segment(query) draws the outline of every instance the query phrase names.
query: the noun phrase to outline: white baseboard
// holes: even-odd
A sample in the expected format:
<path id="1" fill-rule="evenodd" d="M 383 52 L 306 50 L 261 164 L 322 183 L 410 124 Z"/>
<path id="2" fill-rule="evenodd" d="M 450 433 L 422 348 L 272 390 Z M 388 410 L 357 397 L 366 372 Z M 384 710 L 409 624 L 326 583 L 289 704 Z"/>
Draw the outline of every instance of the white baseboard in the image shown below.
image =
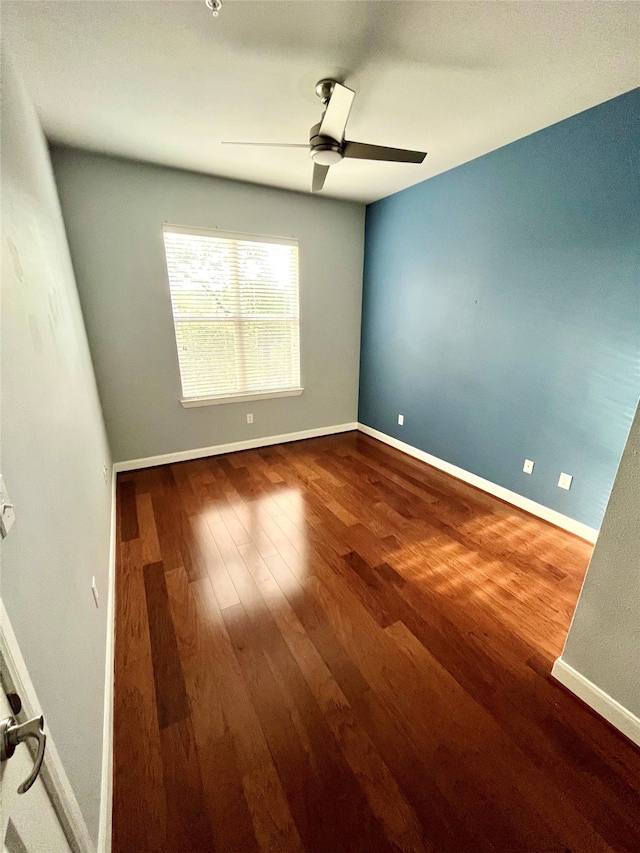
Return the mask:
<path id="1" fill-rule="evenodd" d="M 494 483 L 425 452 L 366 425 L 359 423 L 356 428 L 366 434 L 490 494 L 574 534 L 592 543 L 597 539 L 598 531 L 588 526 Z"/>
<path id="2" fill-rule="evenodd" d="M 114 464 L 114 472 L 122 472 L 223 454 L 355 430 L 356 429 L 490 494 L 574 534 L 592 543 L 596 541 L 598 531 L 584 524 L 454 465 L 361 423 L 346 423 L 336 425 L 206 447 L 118 462 Z"/>
<path id="3" fill-rule="evenodd" d="M 92 853 L 95 849 L 74 792 L 63 765 L 50 731 L 47 730 L 46 752 L 40 776 L 68 842 L 70 850 L 74 853 Z M 11 680 L 8 685 L 21 696 L 23 717 L 28 719 L 43 713 L 32 681 L 16 639 L 8 614 L 0 598 L 0 654 L 4 663 L 4 676 Z"/>
<path id="4" fill-rule="evenodd" d="M 552 676 L 560 683 L 573 693 L 634 743 L 640 747 L 640 719 L 559 657 L 555 662 L 552 669 Z"/>
<path id="5" fill-rule="evenodd" d="M 347 423 L 343 424 L 323 427 L 290 433 L 246 440 L 219 445 L 119 462 L 114 464 L 114 471 L 119 472 L 142 469 L 150 467 L 229 453 L 311 438 L 324 436 L 358 429 L 358 423 Z"/>
<path id="6" fill-rule="evenodd" d="M 115 611 L 116 525 L 116 469 L 112 466 L 110 542 L 108 578 L 107 622 L 105 675 L 102 767 L 101 784 L 100 813 L 98 843 L 98 853 L 110 853 L 111 845 L 113 773 L 113 730 Z"/>

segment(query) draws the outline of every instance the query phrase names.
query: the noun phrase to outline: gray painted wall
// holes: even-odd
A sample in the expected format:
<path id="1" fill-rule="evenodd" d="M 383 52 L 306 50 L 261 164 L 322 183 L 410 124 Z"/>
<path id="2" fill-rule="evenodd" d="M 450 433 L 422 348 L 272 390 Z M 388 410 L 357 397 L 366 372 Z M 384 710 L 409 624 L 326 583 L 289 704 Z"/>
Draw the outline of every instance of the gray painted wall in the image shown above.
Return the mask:
<path id="1" fill-rule="evenodd" d="M 48 724 L 93 838 L 97 839 L 100 801 L 111 493 L 111 483 L 105 483 L 102 466 L 111 461 L 57 194 L 46 144 L 33 107 L 13 73 L 2 60 L 2 176 L 1 449 L 1 469 L 15 507 L 16 523 L 1 547 L 1 593 Z M 102 605 L 96 610 L 91 591 L 91 578 L 96 577 Z"/>
<path id="2" fill-rule="evenodd" d="M 120 461 L 357 421 L 364 216 L 364 206 L 261 187 L 62 148 L 53 150 L 53 162 L 111 446 L 115 461 Z M 179 402 L 181 392 L 162 237 L 162 222 L 260 234 L 298 237 L 300 254 L 301 359 L 303 394 L 298 397 L 184 409 Z M 246 412 L 254 412 L 254 424 L 246 425 Z"/>
<path id="3" fill-rule="evenodd" d="M 639 404 L 628 438 L 599 535 L 586 576 L 563 653 L 562 659 L 635 715 L 640 717 L 640 408 Z"/>

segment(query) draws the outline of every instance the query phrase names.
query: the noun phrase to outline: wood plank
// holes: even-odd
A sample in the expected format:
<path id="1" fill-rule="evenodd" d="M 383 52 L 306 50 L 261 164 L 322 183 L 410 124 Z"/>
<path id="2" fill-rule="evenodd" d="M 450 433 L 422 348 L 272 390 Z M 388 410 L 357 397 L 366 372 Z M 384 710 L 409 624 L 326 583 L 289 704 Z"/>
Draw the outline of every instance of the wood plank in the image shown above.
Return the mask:
<path id="1" fill-rule="evenodd" d="M 116 594 L 115 681 L 114 714 L 117 724 L 114 728 L 114 756 L 126 756 L 126 761 L 114 760 L 112 841 L 114 850 L 138 850 L 153 853 L 163 848 L 166 835 L 166 805 L 164 796 L 163 773 L 151 651 L 145 602 L 140 540 L 118 541 L 119 555 Z M 136 819 L 137 809 L 149 817 L 149 825 Z"/>
<path id="2" fill-rule="evenodd" d="M 114 757 L 121 756 L 114 761 L 112 847 L 114 851 L 136 850 L 151 853 L 164 849 L 167 829 L 167 810 L 159 729 L 155 704 L 152 665 L 150 659 L 138 658 L 117 674 L 114 713 L 118 723 L 114 731 Z M 145 820 L 139 820 L 138 814 L 144 814 Z"/>
<path id="3" fill-rule="evenodd" d="M 246 800 L 250 811 L 255 834 L 261 851 L 265 853 L 305 853 L 298 831 L 292 818 L 276 770 L 270 765 L 266 765 L 244 776 L 243 783 Z"/>
<path id="4" fill-rule="evenodd" d="M 173 623 L 170 612 L 163 563 L 159 562 L 144 566 L 144 580 L 153 666 L 157 709 L 160 728 L 162 729 L 186 718 L 190 712 L 182 668 Z"/>
<path id="5" fill-rule="evenodd" d="M 160 466 L 157 481 L 151 488 L 151 495 L 157 532 L 161 549 L 163 563 L 168 570 L 183 566 L 191 580 L 198 580 L 206 575 L 206 555 L 198 539 L 194 537 L 190 519 L 185 510 L 170 466 Z"/>
<path id="6" fill-rule="evenodd" d="M 117 487 L 117 494 L 120 524 L 120 540 L 123 542 L 138 538 L 138 521 L 136 505 L 136 492 L 135 481 L 129 480 L 119 479 Z"/>
<path id="7" fill-rule="evenodd" d="M 158 562 L 162 560 L 162 555 L 158 538 L 151 498 L 148 492 L 136 492 L 136 506 L 140 529 L 140 536 L 142 548 L 142 560 L 143 564 Z"/>
<path id="8" fill-rule="evenodd" d="M 163 849 L 169 851 L 189 851 L 189 853 L 209 853 L 214 849 L 212 832 L 205 803 L 205 799 L 196 744 L 191 722 L 187 717 L 167 725 L 160 733 L 164 774 L 164 787 L 167 811 L 167 835 L 166 845 Z"/>

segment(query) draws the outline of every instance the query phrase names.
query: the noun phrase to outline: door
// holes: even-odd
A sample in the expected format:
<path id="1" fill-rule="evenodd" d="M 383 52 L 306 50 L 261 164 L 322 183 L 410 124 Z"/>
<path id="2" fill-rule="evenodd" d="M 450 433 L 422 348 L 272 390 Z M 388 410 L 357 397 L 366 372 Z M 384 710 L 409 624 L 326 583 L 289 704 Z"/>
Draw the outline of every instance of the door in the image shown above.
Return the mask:
<path id="1" fill-rule="evenodd" d="M 55 787 L 55 769 L 50 766 L 55 755 L 49 755 L 44 774 L 40 773 L 26 793 L 18 793 L 18 789 L 32 775 L 37 748 L 32 752 L 24 741 L 16 744 L 12 756 L 0 762 L 0 852 L 5 853 L 72 853 L 73 848 L 69 845 L 59 817 L 45 788 L 44 777 L 48 780 L 50 789 Z M 36 719 L 31 729 L 36 734 L 40 728 L 35 696 L 26 671 L 21 671 L 24 665 L 6 614 L 0 600 L 0 722 L 12 717 L 16 725 L 26 723 L 30 717 Z M 36 744 L 36 738 L 32 736 L 28 739 Z M 44 750 L 52 746 L 50 739 Z"/>

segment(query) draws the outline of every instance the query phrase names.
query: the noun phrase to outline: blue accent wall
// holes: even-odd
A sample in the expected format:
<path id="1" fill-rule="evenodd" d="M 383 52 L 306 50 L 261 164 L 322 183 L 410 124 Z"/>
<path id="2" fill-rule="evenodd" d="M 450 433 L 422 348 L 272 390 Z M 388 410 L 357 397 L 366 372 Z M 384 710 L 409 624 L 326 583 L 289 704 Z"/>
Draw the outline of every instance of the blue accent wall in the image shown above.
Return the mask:
<path id="1" fill-rule="evenodd" d="M 635 90 L 367 207 L 359 416 L 360 422 L 593 527 L 599 528 L 640 392 L 640 123 L 640 90 Z M 564 471 L 575 477 L 570 492 L 557 488 L 559 473 Z M 533 476 L 521 472 L 525 457 L 536 461 Z M 397 425 L 397 414 L 405 414 L 404 427 Z"/>

